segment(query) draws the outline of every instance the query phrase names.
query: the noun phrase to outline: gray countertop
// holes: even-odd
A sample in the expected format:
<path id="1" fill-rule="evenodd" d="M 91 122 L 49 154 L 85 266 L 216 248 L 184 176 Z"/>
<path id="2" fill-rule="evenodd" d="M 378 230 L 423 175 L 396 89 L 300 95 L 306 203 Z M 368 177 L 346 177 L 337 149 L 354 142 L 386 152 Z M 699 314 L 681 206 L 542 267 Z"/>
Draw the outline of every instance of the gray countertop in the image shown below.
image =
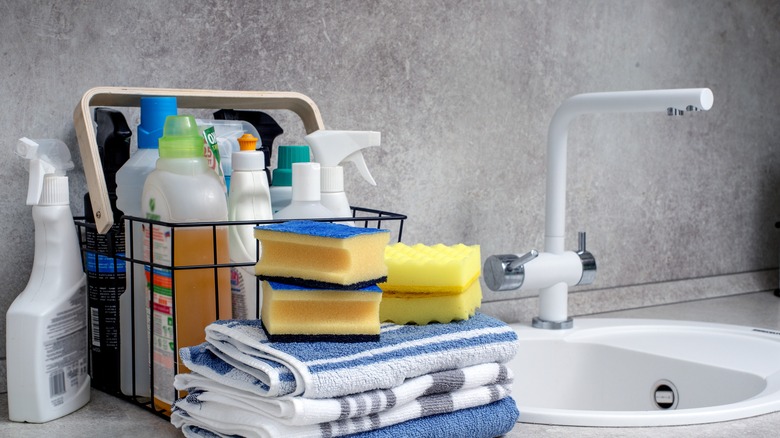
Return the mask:
<path id="1" fill-rule="evenodd" d="M 180 432 L 165 420 L 141 408 L 93 389 L 91 402 L 79 411 L 55 421 L 43 424 L 12 423 L 8 419 L 7 398 L 0 395 L 0 437 L 42 437 L 51 436 L 64 437 L 105 436 L 117 437 L 152 436 L 158 437 L 180 436 Z M 763 328 L 780 329 L 780 299 L 767 292 L 742 295 L 595 315 L 591 317 L 619 317 L 693 320 L 744 325 Z M 578 437 L 658 437 L 678 436 L 693 437 L 731 437 L 736 436 L 775 437 L 780 429 L 780 412 L 741 420 L 703 425 L 649 428 L 611 428 L 567 427 L 518 423 L 506 437 L 542 437 L 555 436 Z"/>

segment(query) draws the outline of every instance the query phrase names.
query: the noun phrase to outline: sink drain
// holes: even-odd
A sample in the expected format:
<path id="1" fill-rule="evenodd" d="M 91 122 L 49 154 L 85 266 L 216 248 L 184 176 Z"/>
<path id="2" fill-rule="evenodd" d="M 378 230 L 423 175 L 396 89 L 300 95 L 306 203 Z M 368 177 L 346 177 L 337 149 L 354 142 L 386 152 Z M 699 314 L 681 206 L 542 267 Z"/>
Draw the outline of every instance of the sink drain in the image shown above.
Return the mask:
<path id="1" fill-rule="evenodd" d="M 663 410 L 676 409 L 679 397 L 676 387 L 668 380 L 660 380 L 653 385 L 652 396 L 653 401 L 658 408 Z"/>

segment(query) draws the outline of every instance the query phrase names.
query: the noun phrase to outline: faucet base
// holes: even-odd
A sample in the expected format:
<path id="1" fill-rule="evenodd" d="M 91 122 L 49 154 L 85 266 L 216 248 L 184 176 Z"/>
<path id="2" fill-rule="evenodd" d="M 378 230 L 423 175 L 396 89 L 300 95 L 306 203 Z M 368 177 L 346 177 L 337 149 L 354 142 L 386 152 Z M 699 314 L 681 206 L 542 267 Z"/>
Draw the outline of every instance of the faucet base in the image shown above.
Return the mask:
<path id="1" fill-rule="evenodd" d="M 541 319 L 535 316 L 532 321 L 532 327 L 541 329 L 556 330 L 560 330 L 569 329 L 573 328 L 573 320 L 570 316 L 567 320 L 558 322 L 552 321 L 548 321 Z"/>

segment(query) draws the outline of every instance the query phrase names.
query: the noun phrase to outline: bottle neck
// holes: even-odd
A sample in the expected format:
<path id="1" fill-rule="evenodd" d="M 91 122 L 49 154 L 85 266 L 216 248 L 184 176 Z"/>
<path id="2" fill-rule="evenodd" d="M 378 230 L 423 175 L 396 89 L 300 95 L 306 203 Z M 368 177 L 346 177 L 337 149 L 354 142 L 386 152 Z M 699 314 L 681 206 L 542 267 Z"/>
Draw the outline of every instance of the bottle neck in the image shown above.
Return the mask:
<path id="1" fill-rule="evenodd" d="M 79 245 L 73 222 L 73 217 L 69 205 L 38 205 L 32 207 L 32 213 L 35 230 L 35 252 L 31 278 L 41 278 L 45 285 L 61 280 L 63 285 L 76 285 L 83 276 Z"/>
<path id="2" fill-rule="evenodd" d="M 187 157 L 183 158 L 159 158 L 156 163 L 156 169 L 159 170 L 173 173 L 189 175 L 196 174 L 211 170 L 205 157 Z"/>

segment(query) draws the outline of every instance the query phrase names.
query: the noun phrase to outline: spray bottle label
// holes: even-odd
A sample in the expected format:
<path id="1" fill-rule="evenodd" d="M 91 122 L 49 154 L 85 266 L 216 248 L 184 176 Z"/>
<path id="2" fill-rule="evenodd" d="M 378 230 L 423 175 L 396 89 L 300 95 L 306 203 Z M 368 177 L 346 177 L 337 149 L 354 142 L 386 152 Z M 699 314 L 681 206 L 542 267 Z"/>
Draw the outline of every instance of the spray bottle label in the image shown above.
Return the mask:
<path id="1" fill-rule="evenodd" d="M 72 397 L 82 385 L 88 375 L 87 356 L 87 326 L 84 318 L 86 307 L 86 290 L 83 284 L 76 295 L 68 302 L 67 306 L 55 314 L 46 327 L 47 339 L 44 343 L 44 351 L 46 359 L 45 367 L 49 382 L 49 399 L 53 407 L 64 404 L 69 396 Z"/>

